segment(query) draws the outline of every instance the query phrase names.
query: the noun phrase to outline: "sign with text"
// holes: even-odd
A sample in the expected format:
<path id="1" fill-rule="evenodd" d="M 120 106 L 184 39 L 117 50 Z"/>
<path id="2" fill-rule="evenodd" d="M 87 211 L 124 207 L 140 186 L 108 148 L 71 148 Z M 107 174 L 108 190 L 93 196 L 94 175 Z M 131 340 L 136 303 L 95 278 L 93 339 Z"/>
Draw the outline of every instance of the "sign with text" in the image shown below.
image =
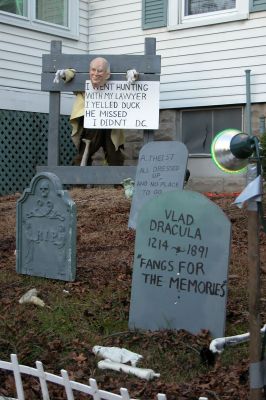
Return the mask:
<path id="1" fill-rule="evenodd" d="M 184 190 L 164 193 L 146 203 L 140 211 L 137 224 L 129 323 L 130 329 L 145 329 L 149 330 L 172 329 L 184 329 L 194 334 L 198 333 L 202 329 L 208 329 L 213 337 L 224 337 L 225 319 L 225 312 L 227 293 L 227 273 L 229 260 L 231 227 L 230 221 L 218 206 L 200 193 Z"/>
<path id="2" fill-rule="evenodd" d="M 185 175 L 186 171 L 188 155 L 188 151 L 186 147 L 183 143 L 175 141 L 159 141 L 155 142 L 149 142 L 143 146 L 139 154 L 134 190 L 130 213 L 128 226 L 135 229 L 138 212 L 145 202 L 161 193 L 178 189 L 183 189 Z"/>
<path id="3" fill-rule="evenodd" d="M 86 128 L 119 129 L 158 129 L 159 123 L 159 81 L 137 81 L 133 83 L 129 83 L 124 81 L 108 81 L 105 85 L 98 88 L 93 88 L 90 79 L 85 82 L 85 103 L 84 126 Z"/>

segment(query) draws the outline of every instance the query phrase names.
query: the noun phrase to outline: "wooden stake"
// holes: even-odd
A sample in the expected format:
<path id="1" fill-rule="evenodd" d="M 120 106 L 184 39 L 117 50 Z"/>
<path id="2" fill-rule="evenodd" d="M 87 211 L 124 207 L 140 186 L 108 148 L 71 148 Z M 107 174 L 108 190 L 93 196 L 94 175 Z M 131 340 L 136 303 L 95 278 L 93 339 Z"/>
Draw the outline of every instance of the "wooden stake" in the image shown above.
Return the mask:
<path id="1" fill-rule="evenodd" d="M 261 338 L 260 329 L 261 325 L 260 316 L 260 264 L 259 241 L 259 220 L 256 202 L 251 202 L 248 211 L 248 257 L 249 279 L 248 285 L 249 299 L 249 318 L 250 340 L 249 346 L 250 358 L 250 364 L 256 363 L 260 363 L 261 359 Z M 262 388 L 252 388 L 252 382 L 250 382 L 250 400 L 262 400 Z"/>

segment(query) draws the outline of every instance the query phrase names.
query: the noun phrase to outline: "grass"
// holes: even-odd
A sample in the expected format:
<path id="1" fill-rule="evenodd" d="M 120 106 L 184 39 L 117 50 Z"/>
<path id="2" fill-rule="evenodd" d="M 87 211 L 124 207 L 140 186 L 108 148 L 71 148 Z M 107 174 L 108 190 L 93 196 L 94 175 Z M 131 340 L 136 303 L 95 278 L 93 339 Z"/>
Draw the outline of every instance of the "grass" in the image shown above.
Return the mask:
<path id="1" fill-rule="evenodd" d="M 221 358 L 222 364 L 226 367 L 231 365 L 237 361 L 240 364 L 242 360 L 245 360 L 249 355 L 249 341 L 245 343 L 239 344 L 235 346 L 226 347 L 222 354 L 221 353 Z"/>
<path id="2" fill-rule="evenodd" d="M 30 304 L 19 305 L 17 295 L 9 305 L 8 319 L 0 319 L 0 353 L 2 359 L 9 359 L 10 353 L 15 351 L 18 355 L 21 363 L 33 364 L 37 360 L 44 360 L 51 355 L 57 359 L 58 364 L 63 368 L 72 364 L 70 354 L 74 351 L 81 353 L 89 353 L 94 345 L 107 345 L 111 342 L 123 343 L 123 347 L 129 346 L 130 350 L 144 355 L 144 360 L 140 366 L 147 368 L 151 367 L 160 372 L 164 380 L 172 382 L 183 382 L 205 372 L 207 368 L 200 363 L 199 350 L 188 344 L 178 342 L 174 334 L 170 334 L 165 343 L 161 339 L 160 334 L 151 334 L 143 332 L 129 333 L 127 324 L 128 318 L 128 310 L 121 302 L 124 298 L 124 292 L 114 291 L 109 287 L 101 293 L 93 290 L 86 291 L 83 295 L 66 293 L 64 283 L 26 276 L 20 276 L 18 280 L 19 291 L 21 295 L 30 288 L 35 287 L 40 290 L 40 297 L 44 299 L 46 304 L 44 308 L 34 306 Z M 0 275 L 0 284 L 7 284 L 12 282 L 12 276 Z M 175 371 L 169 377 L 169 369 Z M 175 367 L 182 364 L 182 369 Z"/>
<path id="3" fill-rule="evenodd" d="M 8 305 L 8 319 L 0 319 L 0 353 L 2 359 L 8 359 L 11 352 L 16 352 L 19 356 L 20 362 L 34 363 L 37 359 L 42 360 L 49 356 L 49 351 L 57 360 L 59 365 L 65 368 L 73 362 L 70 356 L 71 352 L 86 353 L 95 345 L 123 344 L 123 348 L 129 345 L 130 350 L 142 354 L 145 358 L 140 365 L 146 368 L 153 367 L 155 371 L 160 371 L 162 378 L 169 382 L 185 382 L 206 373 L 208 366 L 202 364 L 199 355 L 201 343 L 197 347 L 192 343 L 181 342 L 172 334 L 162 339 L 160 335 L 141 332 L 132 333 L 128 333 L 128 307 L 124 306 L 125 296 L 124 290 L 114 290 L 112 286 L 108 286 L 101 292 L 92 289 L 81 292 L 68 290 L 68 284 L 51 280 L 20 275 L 4 272 L 0 277 L 0 286 L 16 286 L 17 290 Z M 248 344 L 244 344 L 225 350 L 219 358 L 225 367 L 233 363 L 240 362 L 248 356 Z M 46 306 L 42 308 L 27 304 L 22 306 L 18 302 L 19 296 L 34 287 L 40 290 L 40 297 L 45 300 Z M 244 311 L 242 303 L 246 303 L 247 295 L 243 288 L 230 288 L 230 297 L 236 298 L 235 307 L 239 304 L 239 319 Z M 240 334 L 246 331 L 246 321 L 234 323 L 229 321 L 227 325 L 227 335 L 233 335 Z M 168 370 L 172 371 L 170 376 Z"/>

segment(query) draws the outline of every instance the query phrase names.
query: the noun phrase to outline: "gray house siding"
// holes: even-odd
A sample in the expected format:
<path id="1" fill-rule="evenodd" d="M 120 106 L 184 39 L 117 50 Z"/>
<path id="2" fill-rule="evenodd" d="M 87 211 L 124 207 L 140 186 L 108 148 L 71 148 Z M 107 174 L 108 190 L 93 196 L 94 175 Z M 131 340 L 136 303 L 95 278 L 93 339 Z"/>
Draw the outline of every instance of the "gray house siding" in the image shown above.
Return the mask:
<path id="1" fill-rule="evenodd" d="M 144 37 L 151 36 L 156 37 L 157 43 L 157 53 L 162 56 L 161 94 L 161 101 L 160 105 L 162 109 L 186 107 L 194 107 L 245 103 L 245 69 L 251 69 L 252 77 L 252 101 L 257 102 L 266 102 L 266 78 L 265 74 L 266 52 L 265 38 L 266 34 L 266 12 L 252 12 L 248 18 L 230 22 L 192 27 L 188 29 L 174 29 L 167 27 L 142 30 L 142 0 L 133 2 L 116 0 L 103 1 L 89 1 L 89 51 L 95 53 L 142 53 Z"/>
<path id="2" fill-rule="evenodd" d="M 78 25 L 78 38 L 73 39 L 57 36 L 47 33 L 1 22 L 0 25 L 0 33 L 1 37 L 0 46 L 0 57 L 1 61 L 0 70 L 0 109 L 5 109 L 38 112 L 48 112 L 48 96 L 40 91 L 40 86 L 42 55 L 50 51 L 50 44 L 51 40 L 62 40 L 63 44 L 63 51 L 66 53 L 86 53 L 88 50 L 88 2 L 85 0 L 80 0 L 79 5 L 77 25 Z M 63 113 L 69 113 L 72 99 L 71 96 L 64 96 L 62 103 L 62 109 Z"/>

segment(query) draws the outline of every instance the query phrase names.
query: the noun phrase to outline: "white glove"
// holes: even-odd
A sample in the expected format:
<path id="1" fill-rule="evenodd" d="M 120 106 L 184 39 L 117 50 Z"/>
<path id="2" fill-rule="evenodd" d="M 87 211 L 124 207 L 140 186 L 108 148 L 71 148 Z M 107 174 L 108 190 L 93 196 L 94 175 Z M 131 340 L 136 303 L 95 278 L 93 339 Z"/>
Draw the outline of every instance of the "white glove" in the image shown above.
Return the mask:
<path id="1" fill-rule="evenodd" d="M 55 79 L 54 77 L 53 83 L 54 83 L 58 84 L 60 80 L 61 77 L 62 79 L 65 78 L 65 70 L 63 69 L 60 70 L 57 70 L 55 74 Z"/>
<path id="2" fill-rule="evenodd" d="M 128 82 L 129 83 L 131 84 L 132 83 L 139 79 L 139 73 L 134 69 L 130 69 L 132 70 L 128 70 L 126 74 L 126 78 Z"/>

